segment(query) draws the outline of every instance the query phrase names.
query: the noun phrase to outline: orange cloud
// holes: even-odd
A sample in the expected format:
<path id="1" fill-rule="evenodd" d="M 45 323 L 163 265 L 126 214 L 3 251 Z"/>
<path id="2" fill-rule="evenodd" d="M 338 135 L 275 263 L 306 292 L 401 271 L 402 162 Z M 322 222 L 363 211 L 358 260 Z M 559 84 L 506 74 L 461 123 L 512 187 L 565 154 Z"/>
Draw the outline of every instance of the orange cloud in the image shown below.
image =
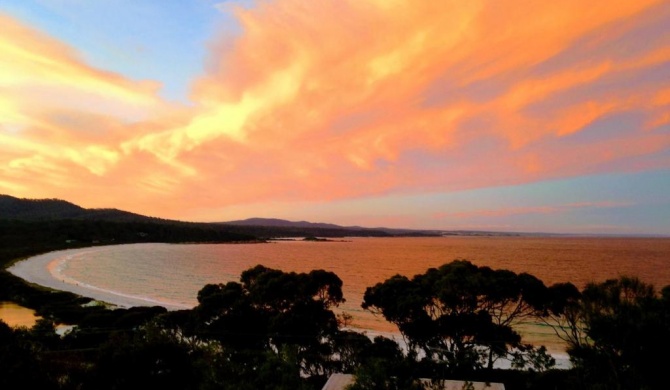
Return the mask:
<path id="1" fill-rule="evenodd" d="M 0 15 L 0 79 L 0 191 L 28 197 L 58 197 L 75 200 L 91 206 L 98 200 L 107 198 L 107 204 L 113 204 L 111 197 L 121 197 L 121 186 L 114 190 L 119 181 L 114 172 L 116 166 L 126 158 L 118 143 L 139 130 L 138 124 L 164 116 L 169 106 L 156 96 L 159 83 L 151 81 L 134 81 L 117 74 L 91 67 L 70 47 L 5 15 Z M 98 197 L 104 190 L 92 190 L 96 178 L 104 178 L 101 182 L 113 189 L 106 191 L 111 195 Z"/>
<path id="2" fill-rule="evenodd" d="M 505 217 L 515 215 L 540 214 L 554 214 L 567 212 L 573 210 L 587 208 L 617 208 L 631 206 L 631 203 L 606 201 L 600 202 L 582 202 L 558 205 L 518 207 L 495 209 L 490 209 L 448 213 L 436 213 L 433 218 L 440 219 L 451 218 L 466 219 L 476 217 Z"/>
<path id="3" fill-rule="evenodd" d="M 609 150 L 590 144 L 576 150 L 555 148 L 541 149 L 532 143 L 578 133 L 589 125 L 609 116 L 646 107 L 659 85 L 623 86 L 616 91 L 596 92 L 553 106 L 540 114 L 529 112 L 534 106 L 603 82 L 622 83 L 631 73 L 640 74 L 666 61 L 664 40 L 635 55 L 621 58 L 605 47 L 669 11 L 661 2 L 626 2 L 586 5 L 582 2 L 538 3 L 523 9 L 513 2 L 492 6 L 485 2 L 452 3 L 448 2 L 395 2 L 386 6 L 342 1 L 309 3 L 287 1 L 261 3 L 255 8 L 238 11 L 245 32 L 229 52 L 216 53 L 212 72 L 198 82 L 193 97 L 207 107 L 245 107 L 250 93 L 269 97 L 252 110 L 243 109 L 244 123 L 234 120 L 237 137 L 226 137 L 241 144 L 241 155 L 230 159 L 242 175 L 219 175 L 220 182 L 244 180 L 245 167 L 264 163 L 268 168 L 253 186 L 245 186 L 237 195 L 227 193 L 231 202 L 280 196 L 290 199 L 335 199 L 399 191 L 444 190 L 514 183 L 597 171 L 596 166 L 637 154 L 654 153 L 667 147 L 667 135 L 642 140 L 633 128 L 627 136 L 602 140 L 613 149 Z M 576 58 L 542 73 L 534 70 L 579 45 L 601 50 L 602 54 Z M 291 89 L 279 100 L 264 92 L 276 79 L 290 73 Z M 196 162 L 187 151 L 198 149 L 199 142 L 194 138 L 173 148 L 170 158 Z M 217 143 L 226 128 L 226 116 L 221 116 L 204 129 L 210 136 L 206 142 Z M 493 147 L 474 160 L 465 151 L 483 141 Z M 478 83 L 492 91 L 483 99 L 464 93 Z M 490 117 L 487 128 L 470 130 L 467 123 Z M 445 86 L 434 103 L 426 93 L 440 85 Z M 567 156 L 576 158 L 556 165 L 554 160 Z M 632 139 L 642 148 L 625 149 Z M 428 156 L 430 162 L 423 166 L 419 155 Z M 212 173 L 205 182 L 217 181 L 217 175 Z M 220 141 L 221 149 L 230 148 L 226 141 Z M 246 156 L 260 159 L 261 163 L 251 162 Z"/>
<path id="4" fill-rule="evenodd" d="M 0 14 L 0 74 L 0 179 L 0 186 L 23 196 L 44 196 L 55 191 L 68 198 L 70 192 L 85 189 L 92 176 L 105 176 L 122 159 L 122 153 L 115 141 L 133 131 L 133 123 L 147 120 L 157 114 L 167 106 L 155 95 L 159 84 L 155 82 L 136 82 L 119 75 L 94 68 L 86 64 L 72 48 L 7 16 Z"/>
<path id="5" fill-rule="evenodd" d="M 1 16 L 0 59 L 0 100 L 0 188 L 24 196 L 60 196 L 89 205 L 112 205 L 166 217 L 188 217 L 190 207 L 202 209 L 270 201 L 325 201 L 392 194 L 438 192 L 514 184 L 582 175 L 670 167 L 670 161 L 661 156 L 670 149 L 670 134 L 654 130 L 668 123 L 670 40 L 665 27 L 670 23 L 670 5 L 660 0 L 591 2 L 575 1 L 522 3 L 515 1 L 318 1 L 258 1 L 253 7 L 234 10 L 243 31 L 237 38 L 224 37 L 211 48 L 209 67 L 205 75 L 194 75 L 191 107 L 169 106 L 156 97 L 157 82 L 138 82 L 86 65 L 71 48 L 9 18 Z M 618 117 L 635 118 L 629 127 L 619 129 Z"/>
<path id="6" fill-rule="evenodd" d="M 659 128 L 662 126 L 670 124 L 670 89 L 663 89 L 665 90 L 658 91 L 652 101 L 651 117 L 648 120 L 645 127 L 647 129 L 654 129 Z"/>
<path id="7" fill-rule="evenodd" d="M 0 86 L 19 102 L 32 103 L 37 100 L 47 106 L 68 107 L 80 107 L 86 104 L 89 111 L 120 114 L 130 119 L 134 117 L 145 117 L 157 100 L 155 93 L 160 85 L 155 82 L 135 82 L 113 73 L 96 69 L 85 64 L 70 47 L 22 24 L 7 16 L 0 14 L 0 27 L 3 33 L 0 39 L 0 56 L 3 60 L 0 64 Z"/>

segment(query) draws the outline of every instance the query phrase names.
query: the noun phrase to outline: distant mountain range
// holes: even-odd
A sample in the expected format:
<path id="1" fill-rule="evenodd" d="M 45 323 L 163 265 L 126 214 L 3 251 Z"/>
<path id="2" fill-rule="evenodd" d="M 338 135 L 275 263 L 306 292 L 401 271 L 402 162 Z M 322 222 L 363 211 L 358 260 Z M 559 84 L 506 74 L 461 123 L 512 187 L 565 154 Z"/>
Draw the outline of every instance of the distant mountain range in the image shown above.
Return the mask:
<path id="1" fill-rule="evenodd" d="M 195 223 L 169 220 L 146 216 L 112 208 L 96 209 L 87 209 L 66 201 L 58 199 L 32 199 L 18 198 L 7 195 L 0 195 L 0 220 L 13 220 L 37 222 L 42 221 L 69 220 L 119 222 L 138 222 L 164 224 L 184 224 L 222 228 L 232 233 L 254 236 L 260 238 L 299 237 L 316 236 L 325 237 L 366 236 L 386 237 L 391 236 L 430 236 L 441 235 L 437 231 L 379 228 L 367 228 L 356 226 L 350 226 L 346 227 L 328 223 L 294 222 L 279 219 L 257 218 L 235 221 L 212 223 Z"/>
<path id="2" fill-rule="evenodd" d="M 304 227 L 315 228 L 344 228 L 346 227 L 328 223 L 317 223 L 302 221 L 295 222 L 281 219 L 271 218 L 261 218 L 255 217 L 242 220 L 237 220 L 218 223 L 222 224 L 248 226 L 262 226 L 285 227 L 299 227 L 306 228 Z M 358 226 L 348 227 L 351 228 L 362 228 Z"/>
<path id="3" fill-rule="evenodd" d="M 241 220 L 208 223 L 188 222 L 164 219 L 142 215 L 113 208 L 87 209 L 64 200 L 56 199 L 31 199 L 19 198 L 0 194 L 0 220 L 39 221 L 69 220 L 119 222 L 131 222 L 197 226 L 209 229 L 224 230 L 231 233 L 253 236 L 261 239 L 291 237 L 305 237 L 309 236 L 322 237 L 348 237 L 439 236 L 549 236 L 557 234 L 458 230 L 422 230 L 379 227 L 343 226 L 330 223 L 319 223 L 304 221 L 291 221 L 273 218 L 252 218 Z"/>
<path id="4" fill-rule="evenodd" d="M 317 223 L 305 221 L 290 221 L 281 219 L 269 218 L 249 218 L 249 219 L 221 222 L 218 224 L 238 226 L 256 226 L 280 228 L 305 229 L 330 230 L 338 230 L 355 231 L 361 233 L 367 233 L 366 235 L 370 235 L 369 233 L 380 232 L 392 236 L 432 236 L 441 235 L 442 231 L 430 230 L 398 229 L 394 228 L 376 227 L 372 228 L 357 226 L 344 226 L 328 223 Z"/>

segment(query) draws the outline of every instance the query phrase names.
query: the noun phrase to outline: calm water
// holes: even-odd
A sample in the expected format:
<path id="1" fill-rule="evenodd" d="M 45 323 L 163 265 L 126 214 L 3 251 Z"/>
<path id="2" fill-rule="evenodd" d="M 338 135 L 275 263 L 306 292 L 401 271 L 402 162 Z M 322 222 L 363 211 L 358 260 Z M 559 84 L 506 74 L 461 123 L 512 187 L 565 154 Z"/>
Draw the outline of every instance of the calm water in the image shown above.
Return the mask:
<path id="1" fill-rule="evenodd" d="M 52 271 L 67 282 L 94 286 L 107 292 L 151 299 L 157 303 L 191 307 L 197 304 L 197 291 L 206 284 L 238 281 L 242 271 L 259 264 L 287 271 L 306 272 L 317 268 L 333 271 L 343 280 L 346 303 L 340 308 L 354 316 L 354 327 L 383 332 L 395 332 L 395 327 L 359 308 L 365 289 L 395 274 L 412 276 L 455 259 L 467 259 L 478 265 L 531 273 L 548 284 L 570 281 L 581 288 L 589 281 L 602 281 L 622 275 L 634 275 L 658 288 L 670 284 L 670 239 L 614 238 L 464 237 L 445 237 L 441 238 L 353 238 L 348 242 L 317 242 L 287 241 L 265 244 L 201 245 L 143 244 L 95 248 L 54 264 Z M 550 329 L 534 326 L 524 326 L 523 331 L 528 341 L 545 344 L 556 351 L 563 347 L 553 337 Z"/>
<path id="2" fill-rule="evenodd" d="M 4 301 L 0 301 L 0 319 L 8 325 L 12 327 L 25 327 L 29 328 L 35 325 L 36 321 L 41 317 L 36 316 L 34 310 L 18 305 L 16 303 Z"/>

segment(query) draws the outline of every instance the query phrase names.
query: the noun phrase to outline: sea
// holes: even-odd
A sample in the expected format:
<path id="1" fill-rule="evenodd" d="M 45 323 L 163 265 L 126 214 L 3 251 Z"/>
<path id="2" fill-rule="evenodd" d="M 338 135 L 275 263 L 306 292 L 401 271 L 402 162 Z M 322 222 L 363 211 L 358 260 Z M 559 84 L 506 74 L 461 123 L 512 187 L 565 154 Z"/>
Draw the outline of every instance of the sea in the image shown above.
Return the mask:
<path id="1" fill-rule="evenodd" d="M 533 274 L 548 285 L 561 282 L 570 282 L 582 289 L 588 282 L 599 282 L 625 275 L 637 277 L 659 289 L 670 284 L 670 238 L 494 236 L 447 236 L 441 237 L 349 238 L 326 241 L 285 240 L 250 244 L 168 244 L 156 243 L 123 245 L 92 248 L 55 260 L 49 266 L 52 275 L 63 282 L 91 287 L 113 296 L 138 298 L 150 305 L 162 305 L 172 308 L 191 308 L 197 305 L 197 293 L 205 284 L 238 281 L 243 271 L 259 264 L 284 271 L 307 272 L 318 268 L 336 273 L 342 279 L 345 303 L 337 309 L 338 313 L 347 313 L 353 318 L 350 327 L 372 334 L 398 334 L 397 328 L 379 316 L 360 308 L 365 290 L 397 274 L 411 277 L 456 259 L 466 259 L 477 265 Z M 525 341 L 537 345 L 545 345 L 552 353 L 565 352 L 565 345 L 548 326 L 532 322 L 521 323 L 519 329 Z"/>

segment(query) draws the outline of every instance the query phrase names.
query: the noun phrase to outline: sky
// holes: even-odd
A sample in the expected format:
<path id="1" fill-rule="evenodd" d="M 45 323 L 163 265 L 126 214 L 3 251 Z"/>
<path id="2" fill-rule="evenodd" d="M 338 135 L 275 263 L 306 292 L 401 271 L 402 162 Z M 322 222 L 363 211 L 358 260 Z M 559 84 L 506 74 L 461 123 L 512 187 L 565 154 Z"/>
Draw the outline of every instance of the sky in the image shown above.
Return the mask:
<path id="1" fill-rule="evenodd" d="M 0 193 L 25 198 L 60 198 L 88 208 L 116 208 L 157 217 L 193 221 L 222 221 L 261 217 L 375 227 L 595 234 L 641 234 L 670 235 L 670 28 L 670 2 L 663 0 L 526 1 L 340 0 L 161 0 L 0 0 Z"/>

